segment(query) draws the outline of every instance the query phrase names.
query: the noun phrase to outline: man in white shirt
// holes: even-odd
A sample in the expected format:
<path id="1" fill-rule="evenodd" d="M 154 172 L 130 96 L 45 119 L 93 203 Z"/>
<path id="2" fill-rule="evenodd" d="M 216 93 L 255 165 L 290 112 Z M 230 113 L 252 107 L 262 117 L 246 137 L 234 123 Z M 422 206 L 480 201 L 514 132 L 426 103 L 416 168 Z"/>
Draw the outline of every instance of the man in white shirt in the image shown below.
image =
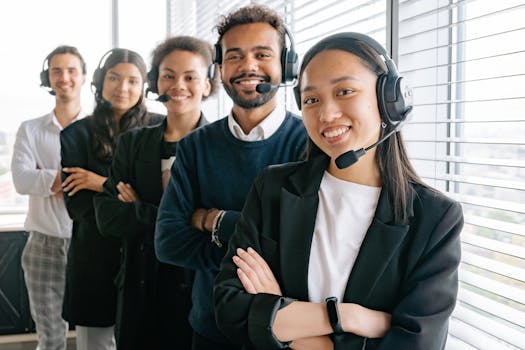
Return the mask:
<path id="1" fill-rule="evenodd" d="M 42 87 L 49 88 L 49 93 L 55 97 L 55 108 L 49 113 L 41 117 L 23 122 L 18 130 L 15 141 L 11 166 L 14 185 L 18 193 L 29 195 L 29 206 L 24 228 L 30 235 L 22 254 L 22 266 L 28 291 L 31 314 L 36 326 L 38 338 L 38 350 L 66 350 L 66 335 L 68 324 L 61 317 L 65 283 L 65 272 L 67 260 L 67 253 L 72 230 L 72 223 L 64 204 L 61 181 L 60 158 L 60 131 L 68 125 L 82 116 L 80 105 L 80 96 L 81 88 L 85 81 L 86 67 L 83 58 L 75 47 L 67 46 L 59 46 L 46 57 L 40 77 Z"/>

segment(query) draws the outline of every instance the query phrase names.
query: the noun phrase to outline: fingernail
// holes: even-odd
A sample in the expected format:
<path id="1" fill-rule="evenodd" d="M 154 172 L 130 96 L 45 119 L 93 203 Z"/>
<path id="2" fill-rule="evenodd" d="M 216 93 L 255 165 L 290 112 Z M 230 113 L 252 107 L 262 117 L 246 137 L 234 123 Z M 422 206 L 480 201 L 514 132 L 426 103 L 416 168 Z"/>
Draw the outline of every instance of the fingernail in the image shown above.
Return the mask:
<path id="1" fill-rule="evenodd" d="M 232 258 L 234 262 L 235 262 L 239 261 L 239 257 L 235 256 L 232 257 Z"/>
<path id="2" fill-rule="evenodd" d="M 253 249 L 250 247 L 249 246 L 247 250 L 250 254 L 251 253 L 255 252 L 254 249 Z"/>
<path id="3" fill-rule="evenodd" d="M 245 251 L 241 248 L 237 248 L 237 254 L 241 255 L 245 253 Z"/>

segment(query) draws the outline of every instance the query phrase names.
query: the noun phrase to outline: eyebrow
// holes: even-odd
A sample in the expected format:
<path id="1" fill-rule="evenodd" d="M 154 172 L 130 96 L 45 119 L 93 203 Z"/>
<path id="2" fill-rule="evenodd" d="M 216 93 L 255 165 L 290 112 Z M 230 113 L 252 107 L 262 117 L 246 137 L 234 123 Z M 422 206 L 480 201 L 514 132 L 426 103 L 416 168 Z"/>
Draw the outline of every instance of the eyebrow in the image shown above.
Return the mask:
<path id="1" fill-rule="evenodd" d="M 167 71 L 171 72 L 176 73 L 176 71 L 168 67 L 166 67 L 159 70 L 160 71 Z M 187 70 L 183 72 L 184 74 L 191 73 L 195 73 L 198 71 L 195 69 L 189 69 L 191 70 Z"/>
<path id="2" fill-rule="evenodd" d="M 263 45 L 259 45 L 250 49 L 250 51 L 265 50 L 274 51 L 272 47 Z M 236 47 L 232 48 L 230 48 L 225 51 L 225 55 L 226 54 L 230 52 L 238 52 L 242 51 L 240 48 Z"/>
<path id="3" fill-rule="evenodd" d="M 357 81 L 361 80 L 356 77 L 352 76 L 344 76 L 330 80 L 330 84 L 334 85 L 340 82 L 350 80 Z M 311 91 L 316 89 L 315 86 L 310 85 L 307 85 L 300 91 L 304 92 Z"/>

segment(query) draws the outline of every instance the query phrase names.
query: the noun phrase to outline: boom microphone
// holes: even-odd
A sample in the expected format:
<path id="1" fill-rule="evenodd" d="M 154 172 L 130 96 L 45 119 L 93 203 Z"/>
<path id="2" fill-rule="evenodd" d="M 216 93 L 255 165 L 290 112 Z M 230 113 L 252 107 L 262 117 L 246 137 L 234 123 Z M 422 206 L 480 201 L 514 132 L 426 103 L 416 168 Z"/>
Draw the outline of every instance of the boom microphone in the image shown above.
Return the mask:
<path id="1" fill-rule="evenodd" d="M 161 94 L 163 95 L 159 95 L 155 100 L 156 101 L 164 103 L 165 102 L 169 101 L 170 97 L 168 94 Z"/>
<path id="2" fill-rule="evenodd" d="M 256 85 L 256 91 L 260 94 L 264 94 L 270 92 L 271 90 L 279 88 L 279 84 L 275 85 L 277 84 L 266 83 L 265 81 L 265 83 L 261 83 Z"/>
<path id="3" fill-rule="evenodd" d="M 359 158 L 366 154 L 366 152 L 382 143 L 390 137 L 394 133 L 397 131 L 402 123 L 400 123 L 392 130 L 388 133 L 382 138 L 373 144 L 367 147 L 356 150 L 351 150 L 346 152 L 342 154 L 336 158 L 335 163 L 338 169 L 344 169 L 351 166 L 359 160 Z"/>

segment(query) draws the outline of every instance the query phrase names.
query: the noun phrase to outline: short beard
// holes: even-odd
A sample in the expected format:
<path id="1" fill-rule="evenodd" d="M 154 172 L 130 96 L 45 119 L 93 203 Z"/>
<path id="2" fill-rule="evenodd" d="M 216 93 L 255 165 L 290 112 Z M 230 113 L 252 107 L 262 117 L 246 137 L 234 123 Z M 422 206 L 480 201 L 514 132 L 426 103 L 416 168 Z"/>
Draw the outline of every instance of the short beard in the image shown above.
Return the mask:
<path id="1" fill-rule="evenodd" d="M 264 105 L 270 101 L 275 95 L 278 89 L 273 89 L 267 93 L 259 94 L 254 91 L 253 94 L 257 94 L 256 98 L 250 99 L 245 99 L 239 96 L 237 92 L 232 86 L 224 84 L 223 86 L 227 93 L 235 104 L 242 108 L 247 109 L 254 109 Z"/>

